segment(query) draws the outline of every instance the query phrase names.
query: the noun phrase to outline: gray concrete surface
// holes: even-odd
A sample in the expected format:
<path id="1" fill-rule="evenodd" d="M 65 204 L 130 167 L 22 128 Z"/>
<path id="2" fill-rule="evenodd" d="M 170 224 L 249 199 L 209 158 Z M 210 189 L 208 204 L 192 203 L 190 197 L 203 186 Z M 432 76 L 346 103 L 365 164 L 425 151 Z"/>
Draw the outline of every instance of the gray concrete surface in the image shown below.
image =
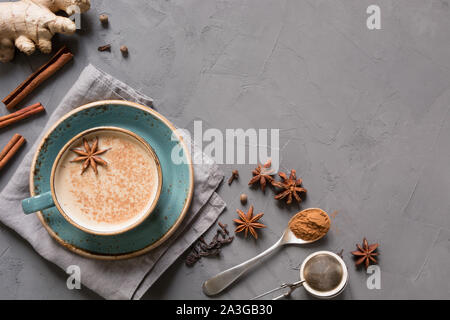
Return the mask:
<path id="1" fill-rule="evenodd" d="M 92 63 L 154 98 L 157 109 L 181 127 L 191 127 L 194 120 L 202 120 L 205 128 L 279 128 L 281 133 L 281 165 L 284 170 L 296 168 L 309 192 L 307 200 L 300 208 L 318 206 L 334 214 L 332 231 L 325 239 L 309 247 L 287 247 L 274 255 L 219 298 L 246 299 L 286 281 L 296 281 L 299 272 L 295 270 L 307 254 L 319 249 L 338 251 L 344 248 L 344 259 L 349 266 L 350 282 L 341 299 L 379 299 L 450 298 L 450 169 L 450 120 L 450 10 L 448 1 L 434 0 L 293 0 L 211 1 L 207 0 L 169 1 L 107 1 L 93 0 L 93 8 L 83 16 L 83 30 L 73 37 L 56 36 L 54 44 L 67 43 L 76 54 L 75 61 L 33 94 L 26 102 L 42 101 L 50 114 L 87 63 Z M 186 267 L 181 257 L 149 291 L 145 298 L 204 299 L 200 283 L 220 271 L 255 255 L 275 242 L 297 208 L 287 208 L 276 203 L 270 190 L 266 194 L 246 187 L 252 165 L 224 166 L 228 175 L 233 167 L 241 171 L 241 179 L 230 187 L 224 184 L 219 191 L 229 207 L 220 220 L 231 225 L 239 204 L 239 193 L 246 192 L 257 210 L 266 212 L 262 221 L 268 225 L 258 241 L 238 237 L 232 245 L 223 249 L 221 258 L 205 258 L 193 268 Z M 64 272 L 38 256 L 33 249 L 12 231 L 2 226 L 0 233 L 0 299 L 33 298 L 86 299 L 99 297 L 86 288 L 70 291 L 66 288 Z M 364 236 L 380 245 L 381 290 L 369 290 L 366 285 L 367 274 L 353 267 L 350 251 Z M 19 55 L 13 63 L 0 65 L 0 96 L 4 97 L 48 57 L 40 55 L 29 57 Z M 16 131 L 33 143 L 49 115 L 45 115 L 3 130 L 0 135 L 0 145 L 4 145 Z M 365 27 L 366 9 L 371 3 L 381 6 L 382 30 L 370 31 Z M 6 185 L 20 161 L 16 159 L 0 176 L 0 189 Z M 111 19 L 109 29 L 101 28 L 97 18 L 100 13 L 107 13 Z M 118 49 L 124 43 L 130 48 L 130 58 L 123 59 Z M 112 52 L 98 53 L 97 46 L 112 43 Z M 299 289 L 292 298 L 307 299 L 305 292 Z M 28 150 L 30 143 L 17 158 Z"/>

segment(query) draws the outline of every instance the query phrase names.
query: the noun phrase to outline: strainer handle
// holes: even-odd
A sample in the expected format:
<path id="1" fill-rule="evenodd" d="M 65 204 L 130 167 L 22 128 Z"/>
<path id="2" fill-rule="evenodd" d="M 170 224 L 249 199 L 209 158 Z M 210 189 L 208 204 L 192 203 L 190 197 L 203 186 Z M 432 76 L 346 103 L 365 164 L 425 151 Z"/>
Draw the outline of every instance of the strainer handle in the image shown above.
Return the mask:
<path id="1" fill-rule="evenodd" d="M 222 272 L 204 282 L 203 287 L 203 291 L 206 295 L 210 296 L 215 295 L 221 292 L 239 278 L 251 268 L 257 264 L 263 259 L 274 251 L 282 245 L 282 238 L 272 246 L 263 252 L 253 258 L 246 261 L 240 264 Z"/>
<path id="2" fill-rule="evenodd" d="M 289 288 L 288 292 L 285 293 L 272 299 L 273 300 L 278 300 L 282 298 L 289 297 L 295 289 L 296 289 L 301 286 L 302 286 L 305 281 L 306 280 L 301 280 L 297 282 L 295 282 L 295 283 L 284 286 Z"/>

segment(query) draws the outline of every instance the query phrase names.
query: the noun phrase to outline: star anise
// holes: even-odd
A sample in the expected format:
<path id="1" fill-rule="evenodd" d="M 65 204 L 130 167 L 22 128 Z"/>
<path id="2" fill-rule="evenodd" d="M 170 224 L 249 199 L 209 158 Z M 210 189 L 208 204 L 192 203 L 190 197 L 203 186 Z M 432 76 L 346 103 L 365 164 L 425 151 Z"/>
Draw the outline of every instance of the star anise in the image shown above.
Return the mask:
<path id="1" fill-rule="evenodd" d="M 366 269 L 368 268 L 370 263 L 373 262 L 371 263 L 377 264 L 377 260 L 374 258 L 380 254 L 376 252 L 373 252 L 378 248 L 379 244 L 377 243 L 369 245 L 369 244 L 366 238 L 364 238 L 363 241 L 362 245 L 356 244 L 356 246 L 358 250 L 350 252 L 358 259 L 354 262 L 356 266 L 362 265 L 364 262 L 364 265 Z"/>
<path id="2" fill-rule="evenodd" d="M 238 216 L 239 214 L 240 219 L 234 219 L 233 221 L 238 224 L 238 225 L 235 230 L 236 233 L 244 231 L 245 236 L 246 238 L 249 231 L 256 240 L 258 236 L 255 229 L 260 228 L 265 228 L 266 226 L 258 221 L 264 214 L 265 213 L 260 213 L 254 216 L 253 215 L 254 208 L 255 207 L 251 206 L 250 207 L 247 214 L 246 214 L 242 211 L 238 209 L 237 210 Z"/>
<path id="3" fill-rule="evenodd" d="M 302 183 L 302 178 L 297 179 L 296 174 L 296 170 L 292 169 L 289 178 L 287 176 L 284 172 L 279 172 L 279 176 L 282 178 L 283 182 L 273 181 L 272 185 L 279 188 L 284 189 L 284 191 L 282 191 L 275 196 L 275 200 L 280 200 L 286 198 L 286 203 L 291 204 L 294 197 L 299 204 L 302 200 L 299 194 L 306 194 L 307 190 L 305 188 L 301 187 Z"/>
<path id="4" fill-rule="evenodd" d="M 91 166 L 96 174 L 98 174 L 97 164 L 99 165 L 106 166 L 107 162 L 102 159 L 98 156 L 108 151 L 110 149 L 98 150 L 98 138 L 95 138 L 91 148 L 88 142 L 84 137 L 83 140 L 83 145 L 85 150 L 75 149 L 69 149 L 79 156 L 69 162 L 79 162 L 83 161 L 82 169 L 81 174 L 82 174 Z"/>
<path id="5" fill-rule="evenodd" d="M 268 160 L 264 165 L 258 164 L 258 167 L 256 168 L 252 171 L 253 175 L 253 178 L 249 181 L 248 185 L 252 185 L 256 183 L 259 183 L 263 192 L 265 192 L 265 189 L 267 182 L 271 183 L 275 179 L 272 177 L 275 173 L 271 168 L 270 170 L 271 164 L 271 160 Z"/>

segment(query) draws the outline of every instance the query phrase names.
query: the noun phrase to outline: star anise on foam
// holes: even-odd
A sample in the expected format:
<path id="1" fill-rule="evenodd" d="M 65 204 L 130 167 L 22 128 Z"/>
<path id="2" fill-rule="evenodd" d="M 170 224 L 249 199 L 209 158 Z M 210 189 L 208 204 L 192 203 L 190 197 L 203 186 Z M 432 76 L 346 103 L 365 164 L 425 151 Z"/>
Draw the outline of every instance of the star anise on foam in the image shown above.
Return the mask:
<path id="1" fill-rule="evenodd" d="M 370 246 L 366 238 L 364 238 L 363 241 L 362 245 L 356 244 L 356 246 L 358 250 L 350 252 L 358 259 L 354 262 L 356 266 L 362 265 L 364 263 L 366 270 L 369 266 L 371 262 L 375 264 L 377 264 L 377 260 L 374 258 L 380 254 L 376 252 L 373 251 L 376 251 L 379 245 L 378 243 L 372 244 Z"/>
<path id="2" fill-rule="evenodd" d="M 258 167 L 256 168 L 252 171 L 253 175 L 253 178 L 249 181 L 248 185 L 252 185 L 256 183 L 259 183 L 263 192 L 265 192 L 265 188 L 267 184 L 267 182 L 271 183 L 274 179 L 272 176 L 276 173 L 270 168 L 271 166 L 271 160 L 268 160 L 264 165 L 258 164 Z"/>
<path id="3" fill-rule="evenodd" d="M 272 185 L 279 188 L 284 189 L 284 190 L 277 194 L 275 197 L 276 200 L 280 200 L 286 198 L 286 203 L 291 205 L 293 198 L 299 203 L 302 202 L 302 197 L 301 199 L 300 194 L 306 194 L 307 192 L 306 188 L 301 187 L 302 183 L 302 179 L 296 177 L 296 170 L 292 169 L 289 178 L 287 176 L 284 172 L 279 172 L 279 176 L 284 180 L 280 182 L 276 181 L 272 181 Z"/>
<path id="4" fill-rule="evenodd" d="M 246 238 L 249 231 L 255 239 L 258 239 L 258 235 L 255 229 L 260 228 L 265 228 L 266 226 L 258 221 L 260 220 L 265 213 L 260 213 L 254 216 L 253 215 L 254 207 L 251 205 L 246 215 L 242 210 L 236 209 L 240 219 L 234 219 L 233 221 L 239 225 L 235 228 L 235 233 L 243 232 Z"/>
<path id="5" fill-rule="evenodd" d="M 97 157 L 111 149 L 98 150 L 98 138 L 94 139 L 92 146 L 90 146 L 87 140 L 83 137 L 83 144 L 84 150 L 76 149 L 69 149 L 79 156 L 69 162 L 83 162 L 81 174 L 83 174 L 91 165 L 96 175 L 98 172 L 97 165 L 107 166 L 107 162 L 99 157 Z"/>

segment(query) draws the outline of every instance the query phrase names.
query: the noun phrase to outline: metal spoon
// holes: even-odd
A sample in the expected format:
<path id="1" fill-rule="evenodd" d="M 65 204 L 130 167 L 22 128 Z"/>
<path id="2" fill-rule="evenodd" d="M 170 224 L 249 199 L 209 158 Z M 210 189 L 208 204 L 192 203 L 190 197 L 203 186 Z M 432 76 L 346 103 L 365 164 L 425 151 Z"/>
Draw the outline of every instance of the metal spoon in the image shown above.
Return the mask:
<path id="1" fill-rule="evenodd" d="M 258 255 L 236 266 L 222 272 L 204 282 L 202 287 L 205 294 L 209 296 L 215 295 L 221 292 L 239 278 L 252 267 L 256 265 L 267 256 L 274 252 L 275 250 L 284 245 L 289 244 L 306 244 L 314 242 L 323 237 L 307 241 L 297 238 L 291 230 L 287 226 L 282 236 L 274 245 Z M 300 214 L 307 210 L 319 210 L 325 213 L 322 209 L 316 208 L 310 208 L 297 213 L 296 215 Z"/>

